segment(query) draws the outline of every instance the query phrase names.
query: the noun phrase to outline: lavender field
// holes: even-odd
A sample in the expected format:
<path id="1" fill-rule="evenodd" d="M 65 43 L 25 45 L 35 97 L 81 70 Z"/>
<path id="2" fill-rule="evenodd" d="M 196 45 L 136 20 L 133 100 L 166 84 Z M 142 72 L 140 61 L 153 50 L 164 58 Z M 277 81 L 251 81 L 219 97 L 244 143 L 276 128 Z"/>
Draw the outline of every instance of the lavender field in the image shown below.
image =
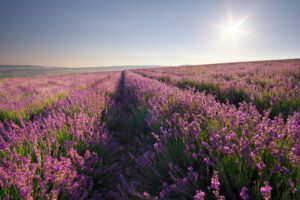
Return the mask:
<path id="1" fill-rule="evenodd" d="M 211 199 L 266 199 L 300 199 L 300 60 L 284 60 L 197 66 L 153 68 L 110 72 L 0 79 L 0 199 L 146 199 L 192 199 L 196 200 Z"/>

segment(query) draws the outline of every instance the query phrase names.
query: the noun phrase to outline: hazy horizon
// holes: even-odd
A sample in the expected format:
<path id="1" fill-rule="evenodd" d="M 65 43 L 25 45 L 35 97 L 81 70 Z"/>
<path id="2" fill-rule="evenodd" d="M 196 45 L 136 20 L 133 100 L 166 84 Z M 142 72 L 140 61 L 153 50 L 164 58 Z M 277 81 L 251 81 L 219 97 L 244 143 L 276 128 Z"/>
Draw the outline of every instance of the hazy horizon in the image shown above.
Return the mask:
<path id="1" fill-rule="evenodd" d="M 267 59 L 247 60 L 242 60 L 218 62 L 202 63 L 189 64 L 169 65 L 150 65 L 152 64 L 146 65 L 138 65 L 134 64 L 130 65 L 116 65 L 88 66 L 53 66 L 45 65 L 25 64 L 4 64 L 0 63 L 0 67 L 3 66 L 29 66 L 36 67 L 55 68 L 64 68 L 68 69 L 90 68 L 99 68 L 104 67 L 102 68 L 121 67 L 136 67 L 140 68 L 147 67 L 174 67 L 189 66 L 193 66 L 212 65 L 227 64 L 238 63 L 264 62 L 281 61 L 296 60 L 300 60 L 300 57 L 297 57 L 293 58 L 289 58 Z"/>
<path id="2" fill-rule="evenodd" d="M 283 1 L 277 0 L 251 1 L 196 1 L 188 0 L 183 2 L 165 1 L 139 1 L 135 0 L 121 1 L 114 0 L 110 1 L 51 1 L 46 2 L 31 0 L 25 2 L 4 0 L 0 2 L 0 64 L 7 65 L 26 65 L 72 67 L 87 67 L 143 65 L 153 65 L 170 66 L 204 64 L 231 62 L 300 58 L 299 36 L 300 32 L 300 1 L 295 0 Z"/>

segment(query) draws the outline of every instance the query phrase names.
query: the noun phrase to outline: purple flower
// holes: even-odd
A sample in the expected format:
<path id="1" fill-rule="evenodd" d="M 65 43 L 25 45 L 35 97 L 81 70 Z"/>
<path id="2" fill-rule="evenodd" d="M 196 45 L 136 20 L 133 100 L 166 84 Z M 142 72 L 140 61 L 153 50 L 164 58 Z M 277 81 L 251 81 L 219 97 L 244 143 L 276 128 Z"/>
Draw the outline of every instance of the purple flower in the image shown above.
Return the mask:
<path id="1" fill-rule="evenodd" d="M 192 156 L 193 159 L 197 159 L 197 157 L 198 157 L 196 153 L 193 153 Z"/>
<path id="2" fill-rule="evenodd" d="M 244 200 L 249 200 L 250 199 L 248 194 L 248 190 L 247 187 L 243 187 L 240 193 L 240 197 Z"/>
<path id="3" fill-rule="evenodd" d="M 197 190 L 195 195 L 194 196 L 194 200 L 204 200 L 205 196 L 205 192 L 201 191 L 202 190 Z"/>
<path id="4" fill-rule="evenodd" d="M 218 172 L 216 171 L 214 171 L 213 177 L 211 179 L 211 188 L 215 190 L 219 190 L 220 183 L 218 179 Z"/>
<path id="5" fill-rule="evenodd" d="M 260 191 L 265 200 L 267 200 L 271 199 L 271 192 L 272 188 L 266 180 L 264 183 L 264 186 L 260 188 Z"/>
<path id="6" fill-rule="evenodd" d="M 159 144 L 157 143 L 154 144 L 154 149 L 158 150 L 159 148 Z"/>
<path id="7" fill-rule="evenodd" d="M 143 195 L 145 198 L 149 198 L 150 195 L 149 194 L 146 190 L 143 194 Z"/>
<path id="8" fill-rule="evenodd" d="M 203 160 L 206 166 L 209 167 L 211 164 L 211 162 L 209 158 L 205 157 L 204 159 L 203 157 Z"/>
<path id="9" fill-rule="evenodd" d="M 295 183 L 291 180 L 289 180 L 288 183 L 289 183 L 290 189 L 293 194 L 297 192 L 297 188 L 295 187 Z"/>
<path id="10" fill-rule="evenodd" d="M 263 161 L 259 161 L 256 165 L 256 166 L 259 170 L 263 170 L 265 167 L 265 165 Z"/>

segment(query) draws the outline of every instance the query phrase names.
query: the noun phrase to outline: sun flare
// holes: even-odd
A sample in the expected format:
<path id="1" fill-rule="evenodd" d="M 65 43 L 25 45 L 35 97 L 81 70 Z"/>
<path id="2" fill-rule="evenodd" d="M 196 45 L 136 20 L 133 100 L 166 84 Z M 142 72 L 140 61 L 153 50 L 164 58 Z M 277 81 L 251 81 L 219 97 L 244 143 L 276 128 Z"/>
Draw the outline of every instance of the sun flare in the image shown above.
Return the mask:
<path id="1" fill-rule="evenodd" d="M 230 36 L 233 37 L 237 35 L 239 30 L 239 28 L 238 24 L 230 24 L 229 26 L 225 27 L 225 34 Z"/>
<path id="2" fill-rule="evenodd" d="M 244 17 L 238 20 L 234 19 L 231 15 L 228 15 L 228 19 L 226 23 L 222 24 L 223 25 L 217 24 L 216 26 L 220 31 L 221 36 L 221 40 L 222 42 L 225 41 L 229 42 L 232 41 L 236 44 L 238 40 L 242 38 L 240 37 L 248 33 L 250 33 L 249 32 L 245 30 L 245 23 L 246 17 Z"/>

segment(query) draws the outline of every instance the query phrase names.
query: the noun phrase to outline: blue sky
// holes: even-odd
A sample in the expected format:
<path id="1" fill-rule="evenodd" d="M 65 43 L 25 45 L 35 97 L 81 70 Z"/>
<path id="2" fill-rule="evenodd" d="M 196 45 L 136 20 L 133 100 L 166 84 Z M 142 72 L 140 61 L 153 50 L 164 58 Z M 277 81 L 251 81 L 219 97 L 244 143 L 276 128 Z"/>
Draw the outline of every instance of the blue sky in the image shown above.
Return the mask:
<path id="1" fill-rule="evenodd" d="M 259 0 L 245 1 L 205 0 L 201 1 L 184 0 L 180 1 L 160 0 L 53 0 L 46 1 L 33 0 L 0 0 L 0 64 L 28 64 L 54 66 L 65 66 L 74 67 L 120 65 L 171 65 L 196 64 L 250 60 L 300 58 L 300 0 Z"/>

